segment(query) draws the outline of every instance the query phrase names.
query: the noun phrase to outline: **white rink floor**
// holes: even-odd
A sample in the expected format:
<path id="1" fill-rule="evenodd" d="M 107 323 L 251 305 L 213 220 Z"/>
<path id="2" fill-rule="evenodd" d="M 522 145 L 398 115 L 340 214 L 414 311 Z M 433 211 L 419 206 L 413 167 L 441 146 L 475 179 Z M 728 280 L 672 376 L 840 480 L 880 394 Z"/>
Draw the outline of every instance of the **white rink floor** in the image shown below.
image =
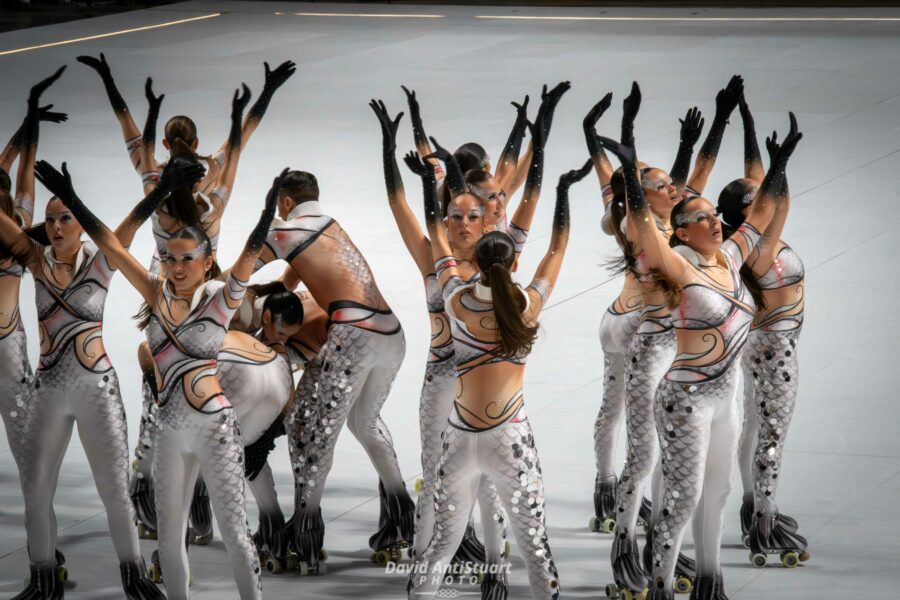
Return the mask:
<path id="1" fill-rule="evenodd" d="M 795 570 L 753 568 L 739 540 L 737 469 L 725 527 L 723 561 L 726 588 L 732 599 L 896 598 L 900 524 L 893 514 L 900 499 L 900 411 L 889 375 L 896 366 L 900 322 L 888 299 L 899 291 L 900 215 L 900 22 L 843 21 L 518 21 L 474 19 L 474 15 L 715 16 L 900 15 L 898 10 L 740 11 L 633 9 L 452 8 L 196 1 L 150 10 L 0 35 L 0 51 L 139 27 L 222 11 L 220 17 L 159 29 L 0 56 L 4 77 L 0 100 L 5 115 L 1 135 L 10 136 L 24 115 L 27 87 L 65 62 L 70 68 L 44 98 L 71 116 L 68 124 L 42 126 L 40 155 L 56 164 L 67 159 L 79 193 L 107 222 L 116 223 L 139 196 L 139 183 L 125 157 L 120 135 L 97 75 L 74 60 L 78 54 L 105 52 L 133 112 L 144 121 L 143 81 L 150 74 L 165 97 L 162 119 L 184 112 L 199 122 L 202 150 L 213 151 L 226 136 L 231 92 L 242 81 L 260 90 L 264 61 L 296 60 L 299 73 L 280 91 L 242 159 L 237 187 L 223 224 L 221 262 L 234 258 L 258 212 L 271 177 L 288 164 L 318 174 L 325 208 L 345 226 L 371 263 L 381 288 L 406 327 L 408 356 L 384 411 L 410 488 L 419 471 L 417 406 L 428 336 L 420 278 L 400 239 L 385 201 L 378 124 L 366 104 L 371 97 L 382 97 L 393 112 L 406 109 L 400 83 L 418 90 L 427 130 L 450 148 L 474 138 L 497 156 L 515 115 L 508 103 L 530 93 L 535 111 L 541 84 L 570 79 L 574 86 L 559 107 L 547 154 L 545 194 L 519 274 L 529 278 L 547 242 L 555 179 L 587 157 L 580 126 L 585 111 L 608 90 L 615 91 L 614 106 L 599 127 L 616 135 L 621 103 L 633 78 L 641 82 L 645 99 L 635 130 L 643 159 L 669 168 L 678 142 L 678 117 L 696 103 L 712 121 L 714 95 L 733 73 L 743 73 L 760 134 L 787 127 L 787 110 L 795 110 L 805 137 L 789 168 L 794 204 L 785 236 L 806 262 L 808 295 L 800 400 L 788 444 L 778 503 L 798 520 L 811 545 L 812 560 Z M 566 598 L 599 598 L 610 578 L 610 537 L 588 532 L 593 478 L 592 427 L 601 394 L 602 356 L 597 334 L 600 316 L 620 288 L 601 267 L 615 245 L 598 231 L 601 203 L 594 179 L 572 189 L 573 238 L 559 284 L 542 322 L 544 333 L 528 365 L 526 396 L 546 479 L 551 542 Z M 361 447 L 348 435 L 342 436 L 324 500 L 330 563 L 327 577 L 265 576 L 265 598 L 400 598 L 406 581 L 371 564 L 366 542 L 377 521 L 376 476 Z M 76 435 L 67 454 L 55 501 L 60 539 L 73 580 L 66 597 L 97 600 L 123 597 L 101 503 Z M 115 278 L 107 305 L 106 343 L 123 383 L 133 447 L 140 410 L 135 348 L 140 337 L 131 320 L 139 299 L 122 277 Z M 0 596 L 14 596 L 27 572 L 22 501 L 12 460 L 4 440 L 0 457 Z M 195 599 L 237 598 L 223 545 L 217 541 L 207 548 L 191 547 Z M 707 192 L 712 197 L 742 170 L 740 122 L 736 112 Z M 441 19 L 375 19 L 296 16 L 300 11 L 441 14 Z M 290 513 L 292 484 L 283 440 L 272 460 L 284 509 Z M 31 277 L 25 279 L 22 306 L 34 365 L 38 351 Z M 528 598 L 525 570 L 514 548 L 511 599 Z M 150 231 L 142 230 L 134 251 L 150 258 Z M 419 184 L 404 171 L 412 203 L 419 207 Z M 403 120 L 400 149 L 412 148 L 408 117 Z M 39 188 L 38 215 L 49 194 Z M 141 542 L 147 557 L 155 543 Z"/>

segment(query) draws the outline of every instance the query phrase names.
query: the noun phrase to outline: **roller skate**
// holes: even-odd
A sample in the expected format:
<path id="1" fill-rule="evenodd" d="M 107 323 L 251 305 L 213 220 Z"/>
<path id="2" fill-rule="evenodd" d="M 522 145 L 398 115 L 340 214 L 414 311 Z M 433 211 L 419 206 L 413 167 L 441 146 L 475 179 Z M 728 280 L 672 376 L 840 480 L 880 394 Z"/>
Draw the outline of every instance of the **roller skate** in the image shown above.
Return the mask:
<path id="1" fill-rule="evenodd" d="M 48 561 L 48 563 L 36 564 L 32 563 L 30 566 L 30 576 L 25 588 L 22 592 L 15 596 L 12 600 L 58 600 L 64 598 L 63 582 L 59 580 L 58 564 L 53 564 L 57 561 Z"/>
<path id="2" fill-rule="evenodd" d="M 676 593 L 682 594 L 691 593 L 694 587 L 693 582 L 696 576 L 696 565 L 694 560 L 679 552 L 676 562 L 673 587 Z M 648 533 L 642 556 L 642 562 L 645 573 L 652 573 L 653 568 L 652 559 L 653 534 L 651 529 Z"/>
<path id="3" fill-rule="evenodd" d="M 648 584 L 647 578 L 642 567 L 636 540 L 625 531 L 615 533 L 611 554 L 614 583 L 606 585 L 606 598 L 628 600 L 639 599 L 643 600 L 646 596 Z"/>
<path id="4" fill-rule="evenodd" d="M 190 510 L 190 524 L 188 530 L 188 542 L 198 545 L 204 546 L 209 544 L 213 540 L 212 517 L 210 502 L 207 489 L 203 480 L 199 478 L 195 485 L 194 495 Z"/>
<path id="5" fill-rule="evenodd" d="M 68 571 L 65 565 L 66 559 L 62 552 L 57 549 L 55 551 L 56 573 L 57 581 L 61 583 L 68 581 Z M 31 578 L 30 575 L 24 581 L 26 588 L 31 582 Z"/>
<path id="6" fill-rule="evenodd" d="M 602 477 L 598 474 L 595 479 L 594 503 L 595 515 L 589 520 L 589 527 L 592 532 L 612 533 L 615 529 L 615 504 L 617 484 L 617 479 L 615 474 L 609 475 Z"/>
<path id="7" fill-rule="evenodd" d="M 142 558 L 136 561 L 120 563 L 120 572 L 126 597 L 130 600 L 165 600 L 166 596 L 154 585 L 148 577 L 146 566 Z"/>
<path id="8" fill-rule="evenodd" d="M 324 522 L 321 515 L 321 508 L 317 508 L 315 512 L 309 511 L 304 507 L 295 512 L 291 520 L 292 524 L 287 530 L 293 536 L 293 542 L 288 547 L 296 556 L 296 568 L 300 576 L 319 575 L 325 575 L 328 552 L 323 548 L 324 536 Z"/>
<path id="9" fill-rule="evenodd" d="M 721 573 L 713 576 L 706 575 L 697 577 L 695 581 L 695 586 L 690 596 L 690 600 L 729 600 L 724 592 L 724 587 Z"/>
<path id="10" fill-rule="evenodd" d="M 269 515 L 260 513 L 259 530 L 252 536 L 261 562 L 269 573 L 277 574 L 285 570 L 297 570 L 297 556 L 288 550 L 289 533 L 282 515 Z"/>
<path id="11" fill-rule="evenodd" d="M 750 561 L 755 566 L 761 568 L 767 566 L 767 554 L 778 554 L 783 565 L 787 568 L 795 568 L 800 562 L 808 560 L 810 556 L 807 550 L 808 544 L 806 539 L 795 532 L 790 531 L 782 526 L 777 514 L 762 514 L 756 513 L 748 533 L 750 549 Z"/>
<path id="12" fill-rule="evenodd" d="M 369 538 L 369 546 L 375 553 L 370 557 L 373 562 L 381 566 L 398 562 L 402 559 L 404 550 L 408 550 L 412 545 L 414 532 L 415 505 L 404 487 L 398 492 L 387 493 L 382 482 L 379 482 L 379 489 L 381 506 L 379 524 L 379 530 Z"/>
<path id="13" fill-rule="evenodd" d="M 414 489 L 417 494 L 421 494 L 421 493 L 424 488 L 424 479 L 422 478 L 417 478 L 415 481 L 414 485 Z"/>
<path id="14" fill-rule="evenodd" d="M 498 573 L 489 573 L 485 574 L 480 586 L 482 600 L 507 600 L 508 596 L 507 584 L 505 570 Z"/>
<path id="15" fill-rule="evenodd" d="M 131 480 L 129 493 L 135 510 L 138 538 L 143 539 L 154 540 L 158 539 L 157 528 L 157 518 L 155 500 L 155 492 L 151 480 L 145 477 L 140 473 L 135 473 Z"/>
<path id="16" fill-rule="evenodd" d="M 754 500 L 752 494 L 744 494 L 741 507 L 740 513 L 742 537 L 742 543 L 746 548 L 750 548 L 749 536 L 749 532 L 752 522 L 754 511 Z M 799 527 L 797 522 L 794 518 L 777 512 L 776 520 L 784 530 L 791 533 L 796 533 Z"/>
<path id="17" fill-rule="evenodd" d="M 642 498 L 642 500 L 638 516 L 637 523 L 642 529 L 646 535 L 650 530 L 652 521 L 652 502 L 646 498 Z"/>

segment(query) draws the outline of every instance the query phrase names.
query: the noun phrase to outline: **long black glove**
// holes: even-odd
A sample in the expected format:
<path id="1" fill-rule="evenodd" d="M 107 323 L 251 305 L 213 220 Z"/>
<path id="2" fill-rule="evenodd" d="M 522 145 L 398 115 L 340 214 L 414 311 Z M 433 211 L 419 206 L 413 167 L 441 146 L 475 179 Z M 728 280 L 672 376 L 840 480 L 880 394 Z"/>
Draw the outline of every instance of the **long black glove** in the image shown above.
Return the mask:
<path id="1" fill-rule="evenodd" d="M 424 209 L 426 223 L 430 226 L 434 226 L 440 222 L 442 214 L 440 203 L 437 197 L 436 188 L 436 181 L 433 168 L 422 160 L 415 151 L 411 151 L 404 156 L 404 160 L 410 170 L 421 178 L 423 187 Z"/>
<path id="2" fill-rule="evenodd" d="M 433 153 L 425 157 L 426 159 L 435 158 L 445 163 L 446 176 L 445 180 L 452 198 L 465 193 L 468 191 L 462 171 L 454 155 L 438 143 L 434 137 L 429 137 L 433 148 Z"/>
<path id="3" fill-rule="evenodd" d="M 145 95 L 148 101 L 148 111 L 147 118 L 142 135 L 142 142 L 149 145 L 155 143 L 157 126 L 157 122 L 162 102 L 166 94 L 156 96 L 152 89 L 153 79 L 148 77 L 145 84 Z"/>
<path id="4" fill-rule="evenodd" d="M 597 139 L 596 124 L 610 106 L 613 96 L 610 91 L 598 102 L 594 105 L 584 118 L 582 124 L 586 142 L 590 156 L 594 159 L 601 157 L 604 153 L 602 147 Z"/>
<path id="5" fill-rule="evenodd" d="M 229 150 L 239 149 L 241 145 L 241 136 L 242 122 L 244 110 L 249 102 L 251 97 L 250 91 L 247 85 L 242 82 L 240 90 L 235 90 L 232 101 L 231 124 L 228 141 Z"/>
<path id="6" fill-rule="evenodd" d="M 296 64 L 289 60 L 282 63 L 272 71 L 268 63 L 264 61 L 265 75 L 265 81 L 262 92 L 257 100 L 248 112 L 248 118 L 258 121 L 262 119 L 275 92 L 279 88 L 296 72 Z"/>
<path id="7" fill-rule="evenodd" d="M 405 113 L 401 112 L 392 120 L 383 101 L 372 99 L 369 104 L 375 113 L 381 126 L 383 147 L 383 163 L 385 182 L 389 200 L 392 201 L 396 193 L 404 188 L 395 154 L 396 150 L 396 136 L 400 121 Z"/>
<path id="8" fill-rule="evenodd" d="M 739 75 L 734 75 L 725 88 L 719 91 L 716 97 L 716 112 L 707 137 L 697 154 L 704 159 L 715 159 L 719 151 L 722 138 L 730 116 L 739 103 L 740 96 L 743 92 L 743 78 Z"/>
<path id="9" fill-rule="evenodd" d="M 526 95 L 522 104 L 513 101 L 511 103 L 517 110 L 517 116 L 511 131 L 499 159 L 498 164 L 504 164 L 510 161 L 518 162 L 522 144 L 527 126 L 527 109 L 530 97 Z"/>
<path id="10" fill-rule="evenodd" d="M 701 113 L 696 106 L 687 111 L 684 119 L 678 119 L 681 124 L 680 133 L 680 141 L 675 161 L 670 171 L 670 175 L 674 186 L 680 189 L 685 185 L 689 172 L 691 160 L 693 155 L 693 149 L 701 134 L 704 123 Z"/>
<path id="11" fill-rule="evenodd" d="M 77 61 L 90 67 L 98 73 L 104 85 L 110 103 L 114 111 L 117 115 L 128 112 L 128 108 L 125 101 L 122 97 L 112 76 L 110 68 L 103 53 L 101 53 L 99 59 L 91 56 L 83 55 L 76 58 Z"/>
<path id="12" fill-rule="evenodd" d="M 634 121 L 639 111 L 642 99 L 641 91 L 637 81 L 633 82 L 630 94 L 623 100 L 623 113 L 620 140 L 622 144 L 633 148 L 635 143 L 634 140 Z"/>

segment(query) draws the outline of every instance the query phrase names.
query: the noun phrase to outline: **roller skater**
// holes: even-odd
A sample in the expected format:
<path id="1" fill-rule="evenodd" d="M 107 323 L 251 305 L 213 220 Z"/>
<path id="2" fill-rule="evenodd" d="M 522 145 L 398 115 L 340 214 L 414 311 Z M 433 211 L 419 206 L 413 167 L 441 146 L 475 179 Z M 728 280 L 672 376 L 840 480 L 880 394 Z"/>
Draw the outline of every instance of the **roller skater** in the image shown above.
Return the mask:
<path id="1" fill-rule="evenodd" d="M 425 215 L 438 280 L 451 326 L 457 358 L 457 395 L 444 436 L 435 485 L 436 520 L 432 538 L 409 579 L 408 592 L 410 599 L 438 592 L 446 566 L 464 534 L 478 481 L 484 473 L 494 480 L 526 559 L 532 593 L 537 598 L 559 598 L 559 582 L 546 535 L 542 478 L 530 426 L 524 412 L 522 386 L 525 360 L 535 340 L 538 315 L 548 298 L 559 272 L 569 236 L 568 187 L 588 174 L 590 163 L 561 177 L 550 247 L 529 287 L 523 291 L 511 282 L 510 271 L 516 256 L 516 244 L 509 235 L 496 231 L 483 236 L 477 243 L 475 255 L 482 277 L 479 282 L 466 284 L 461 277 L 440 221 L 441 208 L 434 192 L 433 171 L 415 157 L 407 157 L 407 164 L 422 178 L 425 197 Z M 532 129 L 533 155 L 526 186 L 538 195 L 542 178 L 544 145 L 550 128 L 550 115 L 541 109 Z M 490 577 L 482 583 L 482 597 L 505 592 L 494 587 L 503 577 Z M 432 140 L 438 158 L 447 163 L 453 156 Z M 488 310 L 494 318 L 484 319 Z"/>
<path id="2" fill-rule="evenodd" d="M 742 359 L 744 378 L 744 422 L 739 449 L 739 461 L 744 489 L 741 513 L 742 542 L 751 549 L 750 558 L 755 566 L 765 566 L 767 554 L 779 554 L 784 565 L 790 568 L 809 557 L 806 539 L 797 533 L 797 521 L 779 513 L 775 499 L 784 445 L 795 406 L 799 381 L 798 373 L 797 344 L 802 325 L 805 294 L 803 263 L 793 249 L 779 238 L 784 224 L 783 219 L 773 219 L 743 271 L 753 294 L 757 309 Z M 745 151 L 745 176 L 728 184 L 719 196 L 718 206 L 726 226 L 726 235 L 744 222 L 750 201 L 758 189 L 764 173 L 752 114 L 742 94 L 739 105 L 744 127 Z M 789 198 L 784 179 L 781 194 Z"/>
<path id="3" fill-rule="evenodd" d="M 737 233 L 723 243 L 721 228 L 710 203 L 700 197 L 684 199 L 673 208 L 670 218 L 675 229 L 671 241 L 679 250 L 672 249 L 649 219 L 647 204 L 639 182 L 634 147 L 601 137 L 604 147 L 617 155 L 623 163 L 629 215 L 651 268 L 656 268 L 679 293 L 680 303 L 673 312 L 678 351 L 657 392 L 657 427 L 662 450 L 665 490 L 659 520 L 653 528 L 653 568 L 648 599 L 672 598 L 676 558 L 687 521 L 693 517 L 697 558 L 696 598 L 709 598 L 709 586 L 703 582 L 703 596 L 699 584 L 706 578 L 720 578 L 719 552 L 724 504 L 730 487 L 730 473 L 736 426 L 734 394 L 737 363 L 755 312 L 752 300 L 737 272 L 756 247 L 761 235 L 776 213 L 787 210 L 787 200 L 778 194 L 778 181 L 800 137 L 792 114 L 791 129 L 782 146 L 775 149 L 776 156 L 745 221 Z M 739 84 L 729 85 L 730 94 L 740 96 Z M 705 340 L 711 336 L 722 341 L 711 348 Z"/>
<path id="4" fill-rule="evenodd" d="M 160 556 L 170 598 L 188 597 L 187 555 L 182 545 L 190 506 L 189 499 L 198 471 L 202 471 L 210 492 L 216 516 L 232 561 L 233 570 L 241 600 L 261 597 L 260 565 L 247 528 L 243 489 L 243 450 L 234 412 L 216 377 L 216 354 L 227 332 L 226 327 L 243 296 L 245 286 L 274 214 L 281 178 L 276 179 L 267 198 L 266 207 L 224 284 L 207 284 L 213 263 L 208 237 L 199 228 L 185 228 L 168 241 L 166 280 L 150 273 L 133 258 L 114 235 L 82 203 L 72 189 L 70 177 L 42 162 L 36 167 L 40 180 L 67 204 L 88 232 L 148 302 L 140 314 L 156 362 L 160 404 L 160 426 L 153 473 L 166 473 L 166 477 L 155 477 L 159 527 Z M 242 92 L 236 90 L 232 105 L 232 133 L 223 171 L 227 169 L 240 143 L 241 116 L 250 96 L 245 86 Z M 129 220 L 127 227 L 134 229 L 156 209 L 162 198 L 141 207 L 139 218 Z"/>

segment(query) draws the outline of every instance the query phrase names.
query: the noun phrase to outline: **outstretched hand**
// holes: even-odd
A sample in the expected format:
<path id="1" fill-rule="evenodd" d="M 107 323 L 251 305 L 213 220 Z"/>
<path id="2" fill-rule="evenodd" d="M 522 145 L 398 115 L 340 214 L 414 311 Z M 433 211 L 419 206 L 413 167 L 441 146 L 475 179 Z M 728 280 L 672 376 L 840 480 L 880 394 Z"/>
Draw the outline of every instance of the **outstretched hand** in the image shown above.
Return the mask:
<path id="1" fill-rule="evenodd" d="M 162 172 L 157 186 L 162 191 L 167 193 L 175 189 L 184 188 L 192 189 L 195 184 L 202 179 L 206 170 L 200 162 L 188 164 L 178 163 L 175 161 L 169 161 Z"/>
<path id="2" fill-rule="evenodd" d="M 36 161 L 35 168 L 35 176 L 47 190 L 60 199 L 64 205 L 69 206 L 77 197 L 73 189 L 71 177 L 67 170 L 67 166 L 66 162 L 62 162 L 62 173 L 45 160 Z"/>
<path id="3" fill-rule="evenodd" d="M 410 151 L 403 157 L 404 161 L 412 172 L 416 175 L 423 178 L 434 177 L 434 170 L 432 166 L 424 162 L 415 151 Z"/>
<path id="4" fill-rule="evenodd" d="M 567 188 L 584 178 L 589 173 L 593 166 L 593 162 L 592 159 L 588 159 L 584 165 L 578 169 L 574 169 L 560 176 L 558 186 Z"/>
<path id="5" fill-rule="evenodd" d="M 401 112 L 393 119 L 389 116 L 386 106 L 382 100 L 371 99 L 369 104 L 379 120 L 381 126 L 383 139 L 384 149 L 387 152 L 394 152 L 396 148 L 396 136 L 400 121 L 405 113 Z"/>
<path id="6" fill-rule="evenodd" d="M 435 158 L 445 163 L 453 159 L 453 154 L 439 144 L 434 137 L 429 137 L 433 148 L 433 153 L 425 157 L 426 159 Z"/>
<path id="7" fill-rule="evenodd" d="M 39 99 L 43 92 L 52 85 L 55 81 L 59 79 L 67 67 L 68 66 L 64 65 L 50 76 L 40 81 L 31 88 L 28 100 L 29 106 L 37 110 Z"/>
<path id="8" fill-rule="evenodd" d="M 687 143 L 692 147 L 699 140 L 705 121 L 702 117 L 702 114 L 696 106 L 687 111 L 684 119 L 678 119 L 681 125 L 680 132 L 680 137 L 682 142 Z"/>
<path id="9" fill-rule="evenodd" d="M 66 122 L 69 119 L 67 113 L 57 112 L 52 112 L 53 104 L 45 106 L 38 109 L 38 117 L 40 121 L 56 123 Z"/>
<path id="10" fill-rule="evenodd" d="M 232 118 L 242 115 L 251 98 L 251 93 L 248 86 L 243 82 L 240 89 L 235 90 L 232 102 Z"/>
<path id="11" fill-rule="evenodd" d="M 797 121 L 793 112 L 789 112 L 790 128 L 788 134 L 780 144 L 777 141 L 777 132 L 773 132 L 772 136 L 766 140 L 766 146 L 773 164 L 776 160 L 786 162 L 792 154 L 803 135 L 798 129 Z"/>
<path id="12" fill-rule="evenodd" d="M 642 100 L 642 94 L 638 84 L 635 80 L 632 85 L 631 91 L 627 97 L 623 100 L 623 115 L 622 119 L 623 123 L 633 123 L 639 111 Z"/>
<path id="13" fill-rule="evenodd" d="M 296 71 L 296 65 L 293 61 L 287 60 L 271 71 L 268 62 L 264 62 L 265 74 L 265 79 L 264 88 L 269 91 L 273 92 L 286 82 Z"/>
<path id="14" fill-rule="evenodd" d="M 274 213 L 279 198 L 283 187 L 284 181 L 290 170 L 287 166 L 279 175 L 274 178 L 272 185 L 266 196 L 265 203 L 265 211 Z"/>
<path id="15" fill-rule="evenodd" d="M 149 110 L 158 114 L 162 101 L 165 97 L 165 93 L 158 96 L 155 95 L 152 88 L 153 82 L 152 78 L 148 77 L 145 83 L 145 93 L 149 106 Z"/>
<path id="16" fill-rule="evenodd" d="M 95 70 L 102 78 L 111 77 L 111 71 L 103 53 L 101 53 L 99 59 L 92 56 L 86 55 L 78 56 L 75 60 Z"/>
<path id="17" fill-rule="evenodd" d="M 598 136 L 598 140 L 605 149 L 616 155 L 622 164 L 623 168 L 627 168 L 632 169 L 636 168 L 637 161 L 635 147 L 618 142 L 614 139 L 603 136 Z"/>
<path id="18" fill-rule="evenodd" d="M 595 131 L 596 124 L 609 107 L 610 107 L 613 96 L 612 92 L 608 92 L 601 100 L 595 104 L 583 119 L 583 127 L 586 133 L 590 132 L 594 133 Z"/>
<path id="19" fill-rule="evenodd" d="M 719 91 L 716 97 L 716 110 L 717 114 L 727 119 L 737 106 L 743 93 L 743 78 L 739 75 L 734 75 L 725 88 Z"/>

